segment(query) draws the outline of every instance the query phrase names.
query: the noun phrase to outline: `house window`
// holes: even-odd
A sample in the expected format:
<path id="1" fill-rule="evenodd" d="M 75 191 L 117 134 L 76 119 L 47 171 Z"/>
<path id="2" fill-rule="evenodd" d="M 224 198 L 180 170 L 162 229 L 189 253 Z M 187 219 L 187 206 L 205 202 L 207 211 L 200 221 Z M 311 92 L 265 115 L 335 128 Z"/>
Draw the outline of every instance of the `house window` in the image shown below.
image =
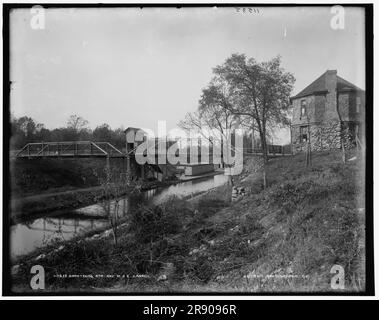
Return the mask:
<path id="1" fill-rule="evenodd" d="M 361 104 L 361 97 L 356 97 L 356 112 L 358 113 L 360 112 Z"/>
<path id="2" fill-rule="evenodd" d="M 308 138 L 308 127 L 306 126 L 301 126 L 300 129 L 300 142 L 307 142 Z"/>
<path id="3" fill-rule="evenodd" d="M 306 115 L 306 102 L 305 100 L 301 100 L 301 117 L 307 116 Z"/>

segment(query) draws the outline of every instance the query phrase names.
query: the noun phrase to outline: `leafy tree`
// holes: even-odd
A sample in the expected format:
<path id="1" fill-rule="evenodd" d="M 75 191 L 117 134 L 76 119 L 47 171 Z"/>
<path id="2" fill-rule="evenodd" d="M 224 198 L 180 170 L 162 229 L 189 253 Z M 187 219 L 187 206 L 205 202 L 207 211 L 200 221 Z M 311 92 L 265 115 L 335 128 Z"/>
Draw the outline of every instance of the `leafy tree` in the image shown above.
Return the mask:
<path id="1" fill-rule="evenodd" d="M 124 130 L 123 126 L 112 131 L 112 136 L 111 143 L 116 147 L 120 149 L 126 148 L 125 147 L 125 128 Z"/>
<path id="2" fill-rule="evenodd" d="M 30 142 L 38 141 L 42 134 L 47 134 L 47 129 L 44 129 L 44 125 L 36 122 L 30 117 L 24 116 L 19 118 L 11 117 L 11 131 L 12 135 L 10 143 L 12 148 L 21 148 L 26 144 Z"/>
<path id="3" fill-rule="evenodd" d="M 234 115 L 246 117 L 250 120 L 251 128 L 258 131 L 262 146 L 262 150 L 265 163 L 268 161 L 267 152 L 267 137 L 269 129 L 277 125 L 288 125 L 288 114 L 290 106 L 289 98 L 292 91 L 295 79 L 293 75 L 282 68 L 280 55 L 267 62 L 258 62 L 252 58 L 248 58 L 243 54 L 234 54 L 222 64 L 213 69 L 214 76 L 215 90 L 218 101 L 222 102 L 222 106 L 233 113 Z"/>
<path id="4" fill-rule="evenodd" d="M 95 141 L 110 142 L 112 138 L 112 131 L 109 125 L 107 124 L 103 124 L 99 126 L 97 126 L 93 132 L 93 138 Z"/>
<path id="5" fill-rule="evenodd" d="M 35 140 L 38 141 L 44 141 L 46 142 L 51 141 L 51 132 L 50 130 L 43 127 L 41 129 L 36 132 L 35 136 Z"/>
<path id="6" fill-rule="evenodd" d="M 29 117 L 24 116 L 24 117 L 19 118 L 16 123 L 18 130 L 22 132 L 26 138 L 27 139 L 32 139 L 34 134 L 35 134 L 37 129 L 37 125 L 33 119 Z"/>
<path id="7" fill-rule="evenodd" d="M 82 118 L 77 116 L 71 116 L 67 122 L 67 127 L 51 129 L 51 130 L 45 128 L 43 124 L 37 122 L 30 117 L 25 116 L 18 118 L 11 116 L 11 138 L 10 143 L 11 149 L 18 149 L 31 142 L 44 142 L 55 141 L 59 142 L 66 141 L 78 141 L 76 140 L 89 141 L 93 140 L 102 141 L 106 141 L 121 149 L 125 147 L 125 139 L 124 128 L 122 127 L 112 130 L 108 124 L 103 124 L 99 126 L 93 131 L 87 127 L 88 122 Z"/>

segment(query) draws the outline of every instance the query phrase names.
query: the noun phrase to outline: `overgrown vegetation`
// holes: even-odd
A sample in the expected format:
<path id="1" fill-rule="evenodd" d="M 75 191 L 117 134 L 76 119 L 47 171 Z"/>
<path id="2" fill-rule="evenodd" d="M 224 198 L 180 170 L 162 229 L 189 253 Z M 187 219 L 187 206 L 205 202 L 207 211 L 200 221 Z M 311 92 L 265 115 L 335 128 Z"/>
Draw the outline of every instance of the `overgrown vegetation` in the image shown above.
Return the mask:
<path id="1" fill-rule="evenodd" d="M 304 154 L 269 160 L 267 175 L 267 188 L 263 190 L 261 174 L 252 163 L 254 158 L 246 160 L 249 164 L 240 177 L 235 179 L 236 184 L 249 187 L 250 193 L 237 202 L 229 203 L 226 196 L 231 191 L 229 186 L 224 186 L 192 201 L 184 201 L 173 197 L 161 206 L 140 206 L 131 213 L 127 224 L 120 227 L 118 245 L 114 246 L 110 237 L 68 242 L 63 249 L 46 255 L 37 262 L 46 268 L 47 290 L 117 290 L 125 292 L 162 291 L 196 292 L 211 291 L 330 291 L 330 270 L 335 263 L 344 266 L 346 291 L 359 291 L 364 289 L 364 249 L 360 244 L 364 238 L 364 222 L 363 180 L 362 165 L 360 157 L 343 165 L 338 152 L 313 153 L 312 168 L 304 167 Z M 21 262 L 19 271 L 15 277 L 15 290 L 24 290 L 29 282 L 30 266 L 37 263 L 30 256 Z M 56 275 L 83 275 L 78 278 L 61 278 Z"/>

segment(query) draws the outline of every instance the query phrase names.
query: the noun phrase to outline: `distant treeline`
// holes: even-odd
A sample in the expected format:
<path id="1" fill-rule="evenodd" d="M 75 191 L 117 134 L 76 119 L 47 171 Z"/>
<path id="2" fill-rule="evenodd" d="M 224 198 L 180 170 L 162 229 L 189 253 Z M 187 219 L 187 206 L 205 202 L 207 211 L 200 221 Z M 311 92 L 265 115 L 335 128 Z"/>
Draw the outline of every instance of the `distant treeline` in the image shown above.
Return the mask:
<path id="1" fill-rule="evenodd" d="M 121 149 L 125 148 L 125 136 L 123 127 L 117 128 L 113 130 L 108 124 L 103 124 L 98 126 L 93 130 L 88 127 L 88 121 L 77 115 L 72 115 L 69 118 L 65 127 L 50 129 L 45 128 L 44 124 L 36 122 L 35 120 L 30 117 L 24 116 L 19 118 L 13 117 L 11 119 L 11 129 L 10 150 L 17 150 L 21 148 L 26 144 L 32 142 L 67 141 L 75 141 L 79 140 L 86 141 L 106 141 Z"/>
<path id="2" fill-rule="evenodd" d="M 88 141 L 109 142 L 113 145 L 121 150 L 125 149 L 125 135 L 123 127 L 113 129 L 107 124 L 103 124 L 98 126 L 93 130 L 88 127 L 88 121 L 77 115 L 72 115 L 69 118 L 65 127 L 50 129 L 45 128 L 44 124 L 36 122 L 33 118 L 25 116 L 19 118 L 13 117 L 11 119 L 11 129 L 10 150 L 16 150 L 20 149 L 28 143 L 35 142 L 50 142 L 73 141 Z M 243 145 L 246 152 L 252 151 L 253 147 L 260 148 L 261 144 L 259 136 L 254 139 L 250 133 L 243 135 Z"/>

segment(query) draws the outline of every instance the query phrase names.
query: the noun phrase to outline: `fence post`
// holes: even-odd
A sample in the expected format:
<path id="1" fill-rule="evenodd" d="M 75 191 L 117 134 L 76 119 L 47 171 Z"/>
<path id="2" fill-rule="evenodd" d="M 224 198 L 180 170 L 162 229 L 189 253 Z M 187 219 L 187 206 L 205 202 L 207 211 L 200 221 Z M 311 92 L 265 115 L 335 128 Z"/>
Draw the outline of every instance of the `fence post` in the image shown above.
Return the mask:
<path id="1" fill-rule="evenodd" d="M 290 122 L 290 150 L 292 156 L 293 154 L 293 146 L 292 131 L 292 125 Z"/>

